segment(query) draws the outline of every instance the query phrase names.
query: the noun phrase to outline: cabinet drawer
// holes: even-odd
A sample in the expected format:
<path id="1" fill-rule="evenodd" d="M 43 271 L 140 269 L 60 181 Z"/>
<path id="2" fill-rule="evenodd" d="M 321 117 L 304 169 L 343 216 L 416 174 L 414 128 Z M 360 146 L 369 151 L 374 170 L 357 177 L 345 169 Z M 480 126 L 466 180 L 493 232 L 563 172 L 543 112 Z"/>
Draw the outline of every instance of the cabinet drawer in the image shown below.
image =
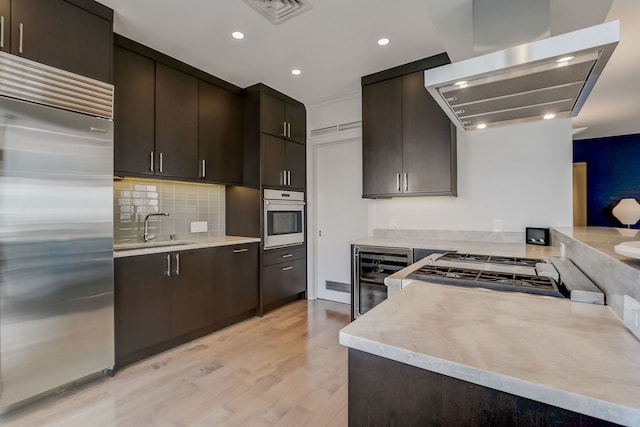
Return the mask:
<path id="1" fill-rule="evenodd" d="M 263 265 L 265 266 L 305 258 L 306 254 L 306 246 L 295 246 L 295 247 L 267 250 L 263 252 Z"/>
<path id="2" fill-rule="evenodd" d="M 306 259 L 299 259 L 294 261 L 281 263 L 268 266 L 263 268 L 263 305 L 265 306 L 283 299 L 294 296 L 306 290 Z"/>

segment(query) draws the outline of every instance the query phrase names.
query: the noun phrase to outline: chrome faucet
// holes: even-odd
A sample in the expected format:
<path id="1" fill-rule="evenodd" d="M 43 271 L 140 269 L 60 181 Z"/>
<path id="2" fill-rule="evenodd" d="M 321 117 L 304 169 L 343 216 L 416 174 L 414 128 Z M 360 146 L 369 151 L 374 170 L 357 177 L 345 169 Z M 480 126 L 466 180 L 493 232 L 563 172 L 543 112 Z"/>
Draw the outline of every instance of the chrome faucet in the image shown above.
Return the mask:
<path id="1" fill-rule="evenodd" d="M 156 238 L 156 236 L 150 235 L 149 236 L 148 229 L 148 221 L 150 217 L 155 216 L 170 216 L 170 213 L 161 212 L 159 213 L 151 213 L 146 215 L 144 221 L 144 233 L 143 235 L 144 243 L 148 243 L 151 240 Z"/>

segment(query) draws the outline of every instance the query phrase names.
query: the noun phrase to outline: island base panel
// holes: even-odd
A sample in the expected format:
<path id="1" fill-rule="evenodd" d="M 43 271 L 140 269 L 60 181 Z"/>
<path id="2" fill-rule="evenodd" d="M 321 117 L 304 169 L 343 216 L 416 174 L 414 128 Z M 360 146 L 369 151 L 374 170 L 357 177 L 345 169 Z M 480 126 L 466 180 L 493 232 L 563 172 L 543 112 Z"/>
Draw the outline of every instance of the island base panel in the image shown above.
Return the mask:
<path id="1" fill-rule="evenodd" d="M 348 427 L 375 426 L 509 426 L 578 426 L 583 427 L 606 426 L 616 426 L 616 424 L 546 404 L 470 383 L 350 348 L 349 353 Z"/>

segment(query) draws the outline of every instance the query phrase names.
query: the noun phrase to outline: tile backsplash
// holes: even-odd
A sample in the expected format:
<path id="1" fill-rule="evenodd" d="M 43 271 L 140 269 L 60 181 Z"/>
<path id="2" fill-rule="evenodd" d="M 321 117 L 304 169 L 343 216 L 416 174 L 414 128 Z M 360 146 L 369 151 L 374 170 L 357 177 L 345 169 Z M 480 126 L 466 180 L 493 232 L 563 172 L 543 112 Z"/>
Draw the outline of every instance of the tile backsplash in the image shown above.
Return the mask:
<path id="1" fill-rule="evenodd" d="M 171 215 L 167 217 L 152 217 L 149 221 L 149 234 L 156 236 L 157 240 L 169 240 L 172 234 L 177 239 L 211 236 L 221 236 L 225 234 L 225 186 L 221 185 L 178 182 L 161 180 L 127 178 L 114 182 L 114 243 L 126 243 L 141 242 L 143 238 L 143 226 L 145 216 L 150 213 L 166 212 Z M 202 222 L 207 221 L 208 232 L 191 233 L 191 222 Z"/>

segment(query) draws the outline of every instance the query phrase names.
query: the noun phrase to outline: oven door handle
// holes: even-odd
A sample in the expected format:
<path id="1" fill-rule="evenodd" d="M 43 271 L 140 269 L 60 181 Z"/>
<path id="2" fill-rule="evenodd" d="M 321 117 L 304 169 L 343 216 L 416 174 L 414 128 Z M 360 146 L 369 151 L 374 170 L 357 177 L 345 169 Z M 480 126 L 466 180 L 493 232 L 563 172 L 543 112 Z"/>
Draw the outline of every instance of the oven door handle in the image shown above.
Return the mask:
<path id="1" fill-rule="evenodd" d="M 304 201 L 286 200 L 264 200 L 264 204 L 267 205 L 274 205 L 272 204 L 281 205 L 279 204 L 286 205 L 295 205 L 304 206 L 306 203 Z"/>

